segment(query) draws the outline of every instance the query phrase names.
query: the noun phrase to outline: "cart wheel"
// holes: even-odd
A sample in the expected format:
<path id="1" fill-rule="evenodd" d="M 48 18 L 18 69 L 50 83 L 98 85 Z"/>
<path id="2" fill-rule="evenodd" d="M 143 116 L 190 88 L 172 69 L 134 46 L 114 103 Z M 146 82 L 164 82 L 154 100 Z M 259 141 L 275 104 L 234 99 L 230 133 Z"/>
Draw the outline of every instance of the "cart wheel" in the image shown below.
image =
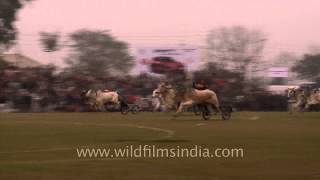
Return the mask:
<path id="1" fill-rule="evenodd" d="M 221 108 L 222 114 L 222 119 L 225 120 L 229 120 L 231 118 L 232 108 L 233 107 L 228 106 L 224 106 Z"/>
<path id="2" fill-rule="evenodd" d="M 140 112 L 140 107 L 137 105 L 133 105 L 131 108 L 131 112 L 132 114 L 136 114 Z"/>
<path id="3" fill-rule="evenodd" d="M 210 118 L 210 113 L 207 111 L 203 111 L 202 114 L 202 118 L 205 120 L 209 120 Z"/>
<path id="4" fill-rule="evenodd" d="M 130 110 L 129 106 L 123 106 L 120 108 L 121 114 L 125 115 L 128 114 L 129 110 Z"/>
<path id="5" fill-rule="evenodd" d="M 198 109 L 200 114 L 201 114 L 203 119 L 205 120 L 209 120 L 210 118 L 210 112 L 206 105 L 207 104 L 198 104 L 196 105 Z"/>
<path id="6" fill-rule="evenodd" d="M 225 120 L 229 120 L 231 117 L 231 113 L 223 113 L 222 115 L 222 119 Z"/>

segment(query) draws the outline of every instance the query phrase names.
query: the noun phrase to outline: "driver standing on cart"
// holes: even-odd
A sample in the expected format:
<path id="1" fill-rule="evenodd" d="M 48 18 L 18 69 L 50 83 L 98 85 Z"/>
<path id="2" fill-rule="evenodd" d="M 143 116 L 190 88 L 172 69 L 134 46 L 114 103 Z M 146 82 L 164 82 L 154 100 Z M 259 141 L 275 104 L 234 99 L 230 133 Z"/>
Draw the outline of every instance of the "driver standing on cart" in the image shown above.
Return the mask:
<path id="1" fill-rule="evenodd" d="M 194 81 L 193 84 L 193 88 L 199 90 L 204 90 L 208 88 L 207 83 L 203 80 L 197 80 L 199 81 Z"/>

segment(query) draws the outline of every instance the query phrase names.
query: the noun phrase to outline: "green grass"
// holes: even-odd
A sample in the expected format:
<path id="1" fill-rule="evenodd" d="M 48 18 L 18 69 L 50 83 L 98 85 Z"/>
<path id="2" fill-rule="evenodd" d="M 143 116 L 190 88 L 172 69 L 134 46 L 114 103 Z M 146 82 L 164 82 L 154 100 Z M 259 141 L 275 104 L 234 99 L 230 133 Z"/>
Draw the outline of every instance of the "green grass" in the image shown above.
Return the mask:
<path id="1" fill-rule="evenodd" d="M 242 112 L 233 114 L 232 120 L 222 121 L 218 116 L 208 121 L 203 121 L 200 117 L 189 114 L 185 114 L 173 120 L 170 114 L 154 113 L 141 113 L 136 115 L 115 113 L 6 113 L 0 114 L 0 180 L 21 179 L 25 180 L 34 179 L 56 180 L 61 179 L 73 179 L 77 180 L 88 179 L 135 179 L 158 180 L 169 179 L 180 180 L 199 179 L 218 180 L 241 179 L 245 180 L 252 179 L 294 179 L 299 180 L 320 179 L 320 113 L 298 113 L 293 115 L 283 112 Z M 76 148 L 83 147 L 122 147 L 141 144 L 155 145 L 159 147 L 192 147 L 196 145 L 212 148 L 244 148 L 244 158 L 133 158 L 111 159 L 104 158 L 82 159 L 77 158 Z"/>

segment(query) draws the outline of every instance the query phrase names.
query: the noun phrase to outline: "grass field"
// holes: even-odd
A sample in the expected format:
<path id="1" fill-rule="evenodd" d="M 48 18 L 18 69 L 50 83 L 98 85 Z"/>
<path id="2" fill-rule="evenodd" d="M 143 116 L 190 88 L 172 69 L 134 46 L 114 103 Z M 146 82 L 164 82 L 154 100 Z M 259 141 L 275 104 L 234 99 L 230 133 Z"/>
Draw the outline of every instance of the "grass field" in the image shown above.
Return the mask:
<path id="1" fill-rule="evenodd" d="M 0 113 L 0 180 L 15 179 L 31 180 L 36 179 L 55 180 L 66 179 L 70 180 L 97 179 L 121 179 L 154 180 L 172 179 L 176 180 L 203 179 L 217 180 L 240 179 L 247 180 L 264 179 L 268 180 L 281 179 L 303 180 L 320 179 L 320 113 L 302 113 L 293 115 L 283 112 L 241 112 L 233 114 L 232 120 L 224 121 L 217 117 L 208 121 L 201 120 L 199 116 L 195 116 L 191 114 L 186 114 L 176 119 L 171 119 L 171 115 L 159 113 L 146 113 L 122 115 L 118 113 L 41 113 L 37 114 L 27 113 Z M 245 153 L 243 158 L 133 158 L 78 158 L 76 149 L 82 147 L 98 148 L 121 147 L 140 144 L 154 145 L 161 147 L 192 147 L 197 144 L 204 147 L 229 148 L 243 148 Z"/>

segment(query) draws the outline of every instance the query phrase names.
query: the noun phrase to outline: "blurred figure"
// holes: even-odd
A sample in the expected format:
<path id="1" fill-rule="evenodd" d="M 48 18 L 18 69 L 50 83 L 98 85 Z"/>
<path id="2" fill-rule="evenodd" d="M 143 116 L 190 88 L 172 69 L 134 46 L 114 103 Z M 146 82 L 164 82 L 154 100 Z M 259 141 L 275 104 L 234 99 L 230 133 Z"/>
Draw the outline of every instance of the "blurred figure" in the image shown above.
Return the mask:
<path id="1" fill-rule="evenodd" d="M 152 100 L 153 112 L 159 111 L 163 102 L 163 100 L 159 89 L 158 88 L 154 90 L 152 94 Z"/>
<path id="2" fill-rule="evenodd" d="M 208 88 L 207 83 L 203 80 L 199 80 L 201 81 L 194 81 L 193 84 L 193 88 L 199 90 L 204 90 Z"/>

